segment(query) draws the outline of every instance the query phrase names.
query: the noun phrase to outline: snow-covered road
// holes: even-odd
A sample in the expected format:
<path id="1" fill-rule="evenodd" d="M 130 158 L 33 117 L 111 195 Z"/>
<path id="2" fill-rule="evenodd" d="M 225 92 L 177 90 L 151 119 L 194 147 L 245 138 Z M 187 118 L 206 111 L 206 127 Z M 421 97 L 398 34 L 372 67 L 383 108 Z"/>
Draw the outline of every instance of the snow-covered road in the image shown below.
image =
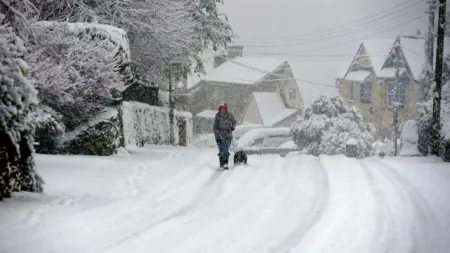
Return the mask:
<path id="1" fill-rule="evenodd" d="M 371 158 L 359 160 L 338 156 L 333 157 L 291 156 L 284 158 L 277 156 L 249 156 L 249 166 L 240 166 L 228 171 L 218 172 L 216 150 L 148 148 L 136 151 L 134 155 L 127 157 L 37 156 L 38 169 L 47 181 L 45 195 L 16 194 L 14 198 L 0 204 L 0 253 L 129 253 L 136 252 L 169 253 L 176 252 L 183 253 L 206 252 L 216 253 L 283 252 L 375 252 L 413 252 L 450 253 L 450 165 L 433 158 Z"/>

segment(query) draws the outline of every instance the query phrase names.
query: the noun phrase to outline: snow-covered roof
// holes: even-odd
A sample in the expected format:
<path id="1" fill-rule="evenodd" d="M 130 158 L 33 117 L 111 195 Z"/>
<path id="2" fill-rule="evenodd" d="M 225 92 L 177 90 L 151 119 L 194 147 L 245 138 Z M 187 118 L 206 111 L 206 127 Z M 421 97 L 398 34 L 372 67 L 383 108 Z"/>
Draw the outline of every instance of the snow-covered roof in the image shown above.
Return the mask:
<path id="1" fill-rule="evenodd" d="M 130 49 L 128 37 L 126 31 L 120 28 L 108 25 L 95 23 L 83 23 L 79 22 L 75 23 L 68 23 L 52 21 L 39 21 L 32 24 L 33 28 L 45 28 L 53 26 L 59 24 L 66 24 L 71 31 L 76 33 L 84 31 L 88 29 L 94 30 L 95 34 L 100 35 L 104 37 L 109 39 L 124 50 L 130 58 Z"/>
<path id="2" fill-rule="evenodd" d="M 363 82 L 366 78 L 370 76 L 371 72 L 366 70 L 356 70 L 358 71 L 353 71 L 348 73 L 345 78 L 346 80 L 358 82 Z"/>
<path id="3" fill-rule="evenodd" d="M 414 79 L 419 80 L 421 76 L 423 70 L 426 65 L 426 50 L 425 52 L 426 41 L 423 39 L 401 38 L 401 43 L 400 43 L 403 54 L 412 73 Z"/>
<path id="4" fill-rule="evenodd" d="M 395 68 L 385 68 L 381 70 L 378 76 L 378 77 L 383 78 L 394 78 L 395 76 Z"/>
<path id="5" fill-rule="evenodd" d="M 215 118 L 215 117 L 217 113 L 217 111 L 213 110 L 205 110 L 201 112 L 197 114 L 196 113 L 196 117 L 211 118 Z"/>
<path id="6" fill-rule="evenodd" d="M 394 44 L 395 40 L 387 39 L 371 39 L 367 40 L 363 40 L 362 44 L 373 67 L 374 72 L 378 76 L 385 62 L 387 57 L 388 57 Z"/>
<path id="7" fill-rule="evenodd" d="M 234 83 L 241 84 L 252 85 L 259 81 L 269 73 L 272 72 L 285 63 L 283 60 L 266 58 L 248 57 L 238 57 L 227 61 L 218 67 L 210 71 L 205 75 L 204 80 L 212 82 L 227 83 Z"/>
<path id="8" fill-rule="evenodd" d="M 299 110 L 286 108 L 285 104 L 280 96 L 278 92 L 254 92 L 253 95 L 263 123 L 266 126 L 273 126 L 282 121 L 288 118 L 298 112 Z"/>
<path id="9" fill-rule="evenodd" d="M 214 70 L 214 57 L 217 55 L 227 55 L 227 54 L 226 50 L 222 49 L 215 51 L 210 47 L 206 49 L 199 55 L 199 56 L 202 61 L 204 69 L 206 73 L 207 74 Z M 204 79 L 206 75 L 202 73 L 194 73 L 195 68 L 195 64 L 194 63 L 191 67 L 192 74 L 188 75 L 186 82 L 188 83 L 186 85 L 188 89 L 192 88 L 193 87 L 197 84 L 203 79 Z M 179 88 L 183 88 L 183 84 L 181 81 L 178 85 Z"/>
<path id="10" fill-rule="evenodd" d="M 297 79 L 296 82 L 302 98 L 303 104 L 305 108 L 309 106 L 322 95 L 327 96 L 338 96 L 339 94 L 336 84 L 336 76 L 340 74 L 344 68 L 348 68 L 351 57 L 351 55 L 346 61 L 332 62 L 325 64 L 318 62 L 294 62 L 290 63 L 294 75 Z M 343 76 L 343 74 L 339 76 Z"/>

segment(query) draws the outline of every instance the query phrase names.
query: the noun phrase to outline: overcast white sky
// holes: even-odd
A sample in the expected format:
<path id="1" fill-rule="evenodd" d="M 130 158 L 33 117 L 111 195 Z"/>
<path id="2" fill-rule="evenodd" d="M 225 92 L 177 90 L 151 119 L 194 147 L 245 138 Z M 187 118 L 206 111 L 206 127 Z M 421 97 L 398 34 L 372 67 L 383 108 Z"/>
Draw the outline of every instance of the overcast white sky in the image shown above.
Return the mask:
<path id="1" fill-rule="evenodd" d="M 236 41 L 245 46 L 244 54 L 248 56 L 255 55 L 262 57 L 269 57 L 284 58 L 290 62 L 297 78 L 318 82 L 332 83 L 336 72 L 341 72 L 348 65 L 356 51 L 362 39 L 377 38 L 394 38 L 399 34 L 409 34 L 414 33 L 419 29 L 426 32 L 428 18 L 425 16 L 415 21 L 409 20 L 424 15 L 427 7 L 424 0 L 286 0 L 225 0 L 224 5 L 219 7 L 221 12 L 225 12 L 235 32 L 239 37 Z M 340 25 L 345 25 L 338 29 L 323 31 Z M 408 24 L 394 28 L 403 22 Z M 392 8 L 401 4 L 397 9 Z M 322 89 L 319 93 L 326 92 Z M 371 20 L 366 18 L 372 16 Z"/>

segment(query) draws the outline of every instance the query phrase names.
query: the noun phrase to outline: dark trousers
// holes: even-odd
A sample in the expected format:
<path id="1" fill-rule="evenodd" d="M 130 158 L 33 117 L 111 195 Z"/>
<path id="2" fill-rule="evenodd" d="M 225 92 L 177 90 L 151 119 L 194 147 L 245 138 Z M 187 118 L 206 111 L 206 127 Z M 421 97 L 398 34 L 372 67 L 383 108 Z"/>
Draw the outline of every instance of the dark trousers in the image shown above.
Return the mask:
<path id="1" fill-rule="evenodd" d="M 220 164 L 221 166 L 227 164 L 228 164 L 229 157 L 230 155 L 229 150 L 231 143 L 231 139 L 229 140 L 225 139 L 216 139 L 216 142 L 218 146 L 219 152 L 219 156 Z"/>

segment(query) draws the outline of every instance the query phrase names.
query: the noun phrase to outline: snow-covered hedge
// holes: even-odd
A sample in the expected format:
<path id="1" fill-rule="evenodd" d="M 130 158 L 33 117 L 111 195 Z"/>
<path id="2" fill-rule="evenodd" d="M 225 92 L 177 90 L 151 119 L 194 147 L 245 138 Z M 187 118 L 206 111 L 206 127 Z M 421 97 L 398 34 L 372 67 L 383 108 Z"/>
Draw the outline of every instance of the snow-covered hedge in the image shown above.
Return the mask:
<path id="1" fill-rule="evenodd" d="M 351 137 L 357 141 L 358 151 L 357 157 L 361 158 L 369 156 L 373 154 L 373 150 L 372 146 L 374 139 L 375 127 L 371 124 L 364 123 L 362 116 L 356 108 L 349 108 L 343 99 L 339 97 L 328 97 L 322 96 L 306 109 L 304 117 L 299 119 L 291 125 L 291 136 L 300 149 L 304 150 L 308 154 L 316 155 L 325 154 L 330 155 L 341 154 L 345 154 L 346 147 L 346 143 Z"/>
<path id="2" fill-rule="evenodd" d="M 164 145 L 170 145 L 170 139 L 169 108 L 162 108 L 137 102 L 123 102 L 122 106 L 125 142 L 125 146 L 128 147 L 143 146 L 147 144 Z M 175 118 L 174 131 L 175 143 L 178 144 L 178 129 L 176 120 L 176 116 Z"/>
<path id="3" fill-rule="evenodd" d="M 405 156 L 413 156 L 420 155 L 420 152 L 418 150 L 418 131 L 417 122 L 414 120 L 409 120 L 405 122 L 404 121 L 402 128 L 400 139 L 401 139 L 400 154 L 400 155 Z"/>
<path id="4" fill-rule="evenodd" d="M 3 13 L 0 13 L 0 125 L 0 200 L 10 197 L 12 192 L 19 191 L 42 192 L 43 181 L 36 173 L 34 169 L 34 161 L 33 157 L 34 151 L 33 145 L 34 141 L 34 123 L 31 119 L 31 108 L 37 104 L 36 91 L 26 77 L 29 68 L 27 64 L 23 59 L 26 49 L 23 42 L 14 32 L 12 28 L 8 26 Z"/>
<path id="5" fill-rule="evenodd" d="M 61 140 L 61 151 L 68 154 L 87 155 L 94 155 L 107 156 L 115 154 L 119 148 L 124 146 L 124 141 L 123 128 L 119 109 L 112 107 L 96 115 L 86 124 L 80 126 L 73 131 L 64 134 Z"/>
<path id="6" fill-rule="evenodd" d="M 37 143 L 36 150 L 37 153 L 46 154 L 56 154 L 58 151 L 58 139 L 64 134 L 65 130 L 65 126 L 62 122 L 62 115 L 57 112 L 51 108 L 47 106 L 43 105 L 39 105 L 32 113 L 32 118 L 36 125 L 35 136 L 35 142 Z"/>
<path id="7" fill-rule="evenodd" d="M 62 119 L 67 128 L 71 130 L 88 121 L 90 116 L 99 112 L 119 99 L 127 81 L 131 77 L 129 72 L 128 61 L 129 50 L 126 41 L 125 32 L 120 29 L 112 27 L 106 30 L 106 25 L 97 26 L 78 23 L 40 22 L 33 24 L 34 35 L 32 52 L 26 56 L 31 67 L 29 75 L 35 84 L 40 102 L 50 107 L 62 115 Z M 121 36 L 119 31 L 124 32 Z"/>

